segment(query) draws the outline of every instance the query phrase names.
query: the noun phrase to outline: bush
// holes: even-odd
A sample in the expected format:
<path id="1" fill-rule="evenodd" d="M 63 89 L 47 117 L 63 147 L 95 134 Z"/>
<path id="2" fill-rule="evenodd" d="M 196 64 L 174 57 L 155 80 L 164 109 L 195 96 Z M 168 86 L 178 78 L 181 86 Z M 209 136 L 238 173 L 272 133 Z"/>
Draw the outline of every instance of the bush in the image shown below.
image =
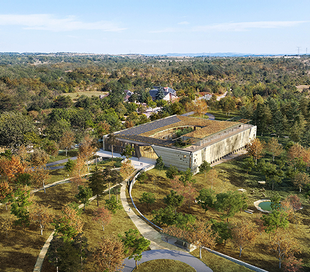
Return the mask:
<path id="1" fill-rule="evenodd" d="M 163 170 L 164 168 L 164 163 L 161 156 L 156 159 L 156 163 L 155 168 L 159 170 Z"/>

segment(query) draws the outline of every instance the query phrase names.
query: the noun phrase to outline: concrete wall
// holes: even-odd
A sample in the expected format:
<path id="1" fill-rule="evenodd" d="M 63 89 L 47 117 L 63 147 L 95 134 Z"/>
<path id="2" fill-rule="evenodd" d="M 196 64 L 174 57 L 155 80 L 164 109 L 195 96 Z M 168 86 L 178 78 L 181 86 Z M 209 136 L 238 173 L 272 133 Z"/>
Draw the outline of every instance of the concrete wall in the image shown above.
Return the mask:
<path id="1" fill-rule="evenodd" d="M 190 169 L 191 161 L 191 152 L 187 151 L 159 146 L 152 145 L 153 149 L 157 155 L 162 157 L 165 166 L 169 167 L 170 165 L 175 166 L 182 171 L 186 171 L 189 167 Z"/>
<path id="2" fill-rule="evenodd" d="M 239 150 L 243 148 L 251 141 L 256 138 L 256 126 L 252 126 L 247 129 L 223 139 L 218 141 L 213 141 L 208 145 L 194 152 L 177 149 L 170 148 L 158 146 L 152 146 L 154 151 L 157 155 L 162 157 L 165 166 L 169 167 L 170 165 L 175 166 L 181 171 L 185 171 L 189 168 L 191 168 L 193 173 L 198 173 L 200 164 L 205 160 L 210 163 L 214 162 L 229 154 Z"/>
<path id="3" fill-rule="evenodd" d="M 239 150 L 245 147 L 251 141 L 256 138 L 256 126 L 253 126 L 248 129 L 235 134 L 222 140 L 218 141 L 206 146 L 198 151 L 194 152 L 192 158 L 193 158 L 191 170 L 195 173 L 199 171 L 198 167 L 204 160 L 210 163 L 212 163 L 216 161 L 229 154 Z"/>

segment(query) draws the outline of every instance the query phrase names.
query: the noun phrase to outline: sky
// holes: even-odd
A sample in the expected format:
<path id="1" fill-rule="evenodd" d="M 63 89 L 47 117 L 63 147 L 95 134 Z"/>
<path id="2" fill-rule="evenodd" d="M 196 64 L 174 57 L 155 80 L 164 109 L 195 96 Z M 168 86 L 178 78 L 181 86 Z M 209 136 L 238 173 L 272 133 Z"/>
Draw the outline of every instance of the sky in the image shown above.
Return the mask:
<path id="1" fill-rule="evenodd" d="M 219 53 L 284 54 L 310 53 L 310 0 L 304 0 L 196 0 L 98 0 L 52 0 L 48 1 L 38 0 L 0 0 L 0 52 L 42 52 L 46 53 L 61 52 L 93 53 L 106 54 L 156 54 L 179 53 Z"/>

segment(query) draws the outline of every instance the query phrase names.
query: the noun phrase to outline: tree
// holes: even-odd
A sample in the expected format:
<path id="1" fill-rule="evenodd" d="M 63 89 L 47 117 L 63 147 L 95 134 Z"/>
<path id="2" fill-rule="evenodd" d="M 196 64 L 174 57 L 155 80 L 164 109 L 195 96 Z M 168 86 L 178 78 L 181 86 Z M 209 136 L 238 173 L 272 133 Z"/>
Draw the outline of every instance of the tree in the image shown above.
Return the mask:
<path id="1" fill-rule="evenodd" d="M 62 216 L 55 218 L 52 224 L 55 228 L 55 235 L 61 234 L 64 240 L 71 240 L 75 237 L 80 233 L 82 233 L 83 223 L 80 217 L 80 212 L 78 208 L 74 206 L 69 204 L 69 205 L 64 206 L 62 210 Z"/>
<path id="2" fill-rule="evenodd" d="M 232 231 L 232 240 L 235 245 L 239 247 L 239 257 L 241 257 L 242 250 L 247 246 L 255 241 L 257 233 L 257 232 L 253 223 L 249 221 L 242 221 L 244 222 L 239 222 L 233 226 Z"/>
<path id="3" fill-rule="evenodd" d="M 262 215 L 263 224 L 266 228 L 265 227 L 265 232 L 268 233 L 274 232 L 280 228 L 287 228 L 289 223 L 287 219 L 287 214 L 284 212 L 280 210 L 272 210 L 272 213 L 270 213 L 267 215 Z"/>
<path id="4" fill-rule="evenodd" d="M 142 204 L 146 203 L 147 204 L 147 208 L 149 208 L 149 204 L 154 204 L 155 202 L 155 195 L 153 193 L 149 192 L 144 192 L 139 200 L 140 203 Z"/>
<path id="5" fill-rule="evenodd" d="M 282 177 L 283 175 L 283 171 L 279 169 L 277 169 L 277 165 L 273 164 L 269 162 L 265 163 L 262 159 L 262 164 L 261 162 L 260 167 L 262 171 L 266 178 L 267 183 L 271 183 L 272 189 L 273 191 L 275 183 L 281 183 L 282 181 L 281 175 Z"/>
<path id="6" fill-rule="evenodd" d="M 89 197 L 90 199 L 93 193 L 91 189 L 91 188 L 84 186 L 78 186 L 78 190 L 79 190 L 78 194 L 75 195 L 75 198 L 80 201 L 84 204 L 84 211 L 85 213 L 85 208 L 86 206 L 89 202 Z"/>
<path id="7" fill-rule="evenodd" d="M 112 195 L 110 199 L 105 200 L 105 207 L 114 214 L 117 212 L 115 211 L 122 209 L 122 204 L 121 206 L 119 199 L 118 201 L 114 195 Z"/>
<path id="8" fill-rule="evenodd" d="M 44 150 L 36 149 L 35 149 L 31 155 L 31 162 L 32 166 L 41 166 L 45 165 L 48 161 L 49 160 L 49 156 Z"/>
<path id="9" fill-rule="evenodd" d="M 163 200 L 166 205 L 171 207 L 174 208 L 176 214 L 176 209 L 181 206 L 184 200 L 184 197 L 180 195 L 178 195 L 176 191 L 171 190 L 170 193 L 171 194 L 166 195 Z"/>
<path id="10" fill-rule="evenodd" d="M 1 114 L 0 119 L 0 145 L 7 147 L 14 147 L 22 145 L 25 141 L 24 136 L 27 132 L 36 132 L 36 130 L 33 122 L 29 116 L 26 116 L 19 112 L 9 111 L 11 112 L 5 112 Z"/>
<path id="11" fill-rule="evenodd" d="M 210 208 L 214 208 L 215 202 L 216 202 L 216 198 L 215 191 L 214 191 L 211 189 L 206 189 L 204 188 L 199 191 L 199 195 L 196 199 L 199 205 L 206 211 Z"/>
<path id="12" fill-rule="evenodd" d="M 14 192 L 14 193 L 11 199 L 11 214 L 15 215 L 18 218 L 13 222 L 17 225 L 26 226 L 28 226 L 30 222 L 29 217 L 29 213 L 28 208 L 31 204 L 32 203 L 30 197 L 30 190 L 18 189 Z"/>
<path id="13" fill-rule="evenodd" d="M 166 177 L 170 179 L 174 179 L 175 177 L 179 172 L 176 166 L 174 166 L 170 165 L 168 169 L 166 171 Z"/>
<path id="14" fill-rule="evenodd" d="M 118 142 L 117 141 L 116 137 L 114 133 L 110 133 L 107 138 L 108 138 L 108 142 L 111 146 L 112 158 L 112 162 L 113 160 L 113 149 L 114 145 Z"/>
<path id="15" fill-rule="evenodd" d="M 181 171 L 181 175 L 179 179 L 179 180 L 183 182 L 184 186 L 186 186 L 188 182 L 189 183 L 196 183 L 196 180 L 191 177 L 193 177 L 193 173 L 192 173 L 190 168 L 187 168 L 187 170 L 182 172 Z"/>
<path id="16" fill-rule="evenodd" d="M 162 100 L 165 96 L 163 87 L 161 87 L 157 90 L 159 91 L 156 93 L 156 98 L 154 99 L 158 100 Z"/>
<path id="17" fill-rule="evenodd" d="M 164 164 L 164 163 L 161 156 L 159 156 L 156 160 L 155 168 L 159 170 L 163 170 L 165 165 Z"/>
<path id="18" fill-rule="evenodd" d="M 277 257 L 279 261 L 279 268 L 281 268 L 281 265 L 284 258 L 290 255 L 290 253 L 296 252 L 300 252 L 299 247 L 297 242 L 292 238 L 292 234 L 286 231 L 281 230 L 277 230 L 270 243 L 270 249 L 274 252 Z"/>
<path id="19" fill-rule="evenodd" d="M 254 157 L 253 158 L 255 159 L 255 165 L 257 165 L 257 160 L 262 157 L 265 143 L 257 138 L 255 138 L 252 142 L 247 145 L 246 149 L 249 155 Z"/>
<path id="20" fill-rule="evenodd" d="M 159 210 L 153 210 L 152 213 L 154 215 L 152 220 L 155 224 L 160 225 L 165 225 L 169 226 L 170 225 L 174 225 L 176 222 L 176 213 L 174 209 L 170 206 L 168 206 L 164 208 L 160 208 Z"/>
<path id="21" fill-rule="evenodd" d="M 121 167 L 120 172 L 124 179 L 128 178 L 134 171 L 135 169 L 130 159 L 127 159 L 123 161 Z"/>
<path id="22" fill-rule="evenodd" d="M 213 233 L 217 235 L 216 241 L 218 244 L 222 244 L 224 241 L 224 245 L 226 245 L 226 241 L 229 239 L 232 239 L 232 230 L 230 223 L 225 222 L 221 221 L 218 222 L 214 219 L 210 219 L 211 228 L 213 232 Z"/>
<path id="23" fill-rule="evenodd" d="M 6 158 L 1 158 L 0 161 L 0 169 L 1 175 L 2 175 L 6 178 L 8 182 L 10 182 L 14 181 L 14 180 L 18 174 L 22 174 L 25 173 L 26 169 L 25 164 L 24 164 L 21 162 L 19 157 L 13 155 L 11 158 L 12 159 Z"/>
<path id="24" fill-rule="evenodd" d="M 208 161 L 203 161 L 203 162 L 199 167 L 199 171 L 201 174 L 204 173 L 204 177 L 206 180 L 206 173 L 208 173 L 211 169 L 210 163 L 206 162 Z"/>
<path id="25" fill-rule="evenodd" d="M 70 173 L 72 173 L 73 170 L 75 166 L 76 162 L 74 160 L 68 159 L 68 160 L 65 165 L 65 170 Z"/>
<path id="26" fill-rule="evenodd" d="M 307 174 L 303 172 L 300 172 L 294 175 L 292 180 L 294 185 L 298 188 L 299 188 L 299 192 L 301 192 L 302 188 L 309 184 L 310 184 L 310 179 L 308 175 L 309 174 Z"/>
<path id="27" fill-rule="evenodd" d="M 284 150 L 281 144 L 279 144 L 277 138 L 271 138 L 268 142 L 266 146 L 266 150 L 272 154 L 273 162 L 275 158 L 276 157 L 282 154 Z"/>
<path id="28" fill-rule="evenodd" d="M 40 230 L 41 235 L 43 235 L 43 231 L 46 226 L 53 221 L 53 217 L 54 217 L 49 208 L 45 206 L 38 203 L 34 203 L 31 208 L 30 215 L 30 220 L 34 222 L 39 224 Z"/>
<path id="29" fill-rule="evenodd" d="M 297 158 L 302 158 L 304 154 L 304 148 L 298 143 L 293 144 L 289 149 L 288 152 L 288 158 L 291 162 L 292 161 Z"/>
<path id="30" fill-rule="evenodd" d="M 240 211 L 247 209 L 247 198 L 244 194 L 237 191 L 232 192 L 228 191 L 229 192 L 217 194 L 216 197 L 217 199 L 214 205 L 215 205 L 215 209 L 220 212 L 222 212 L 222 218 L 227 218 L 227 222 L 228 222 L 228 218 L 234 216 L 238 211 L 242 212 Z"/>
<path id="31" fill-rule="evenodd" d="M 96 149 L 93 139 L 88 135 L 86 135 L 83 140 L 79 147 L 79 152 L 80 156 L 86 160 L 87 167 L 89 173 L 89 159 L 94 153 Z"/>
<path id="32" fill-rule="evenodd" d="M 102 171 L 99 171 L 98 168 L 96 168 L 94 173 L 90 176 L 89 181 L 89 187 L 91 188 L 93 195 L 96 195 L 97 201 L 97 205 L 99 208 L 99 195 L 101 195 L 106 187 L 105 182 L 105 178 Z"/>
<path id="33" fill-rule="evenodd" d="M 11 193 L 12 195 L 13 190 L 9 185 L 9 183 L 5 181 L 4 181 L 0 183 L 0 202 L 4 204 L 5 204 L 5 206 L 7 211 L 7 204 L 11 198 Z"/>
<path id="34" fill-rule="evenodd" d="M 96 266 L 96 271 L 110 271 L 112 272 L 121 270 L 123 267 L 123 261 L 125 257 L 124 252 L 124 247 L 123 243 L 116 238 L 114 237 L 103 237 L 101 241 L 99 242 L 98 246 L 95 250 L 93 256 L 94 261 Z"/>
<path id="35" fill-rule="evenodd" d="M 129 259 L 134 258 L 137 268 L 137 262 L 141 260 L 143 251 L 144 251 L 149 247 L 150 243 L 151 242 L 143 237 L 138 237 L 139 233 L 137 230 L 129 229 L 129 231 L 125 232 L 125 236 L 124 237 L 120 236 L 121 240 L 122 241 L 127 252 L 129 252 Z"/>
<path id="36" fill-rule="evenodd" d="M 255 164 L 255 162 L 252 156 L 250 156 L 244 159 L 244 163 L 243 164 L 245 169 L 247 170 L 247 174 L 254 168 Z"/>
<path id="37" fill-rule="evenodd" d="M 74 133 L 71 131 L 65 131 L 63 135 L 60 139 L 59 143 L 59 147 L 66 150 L 66 156 L 69 149 L 71 149 L 72 144 L 73 145 L 75 138 L 75 137 Z"/>
<path id="38" fill-rule="evenodd" d="M 97 222 L 102 226 L 104 232 L 104 228 L 111 220 L 111 212 L 107 209 L 104 207 L 99 207 L 94 211 L 94 215 L 93 220 Z"/>
<path id="39" fill-rule="evenodd" d="M 204 222 L 198 221 L 193 224 L 192 225 L 189 231 L 187 233 L 186 241 L 187 240 L 195 245 L 199 247 L 199 255 L 201 260 L 202 258 L 202 254 L 201 250 L 203 246 L 210 248 L 214 248 L 216 244 L 217 235 L 216 235 L 212 232 L 211 225 L 206 225 Z"/>
<path id="40" fill-rule="evenodd" d="M 55 141 L 47 139 L 46 138 L 43 142 L 42 147 L 46 152 L 49 155 L 55 157 L 58 155 L 59 151 L 59 146 Z"/>
<path id="41" fill-rule="evenodd" d="M 132 157 L 132 153 L 134 152 L 134 148 L 130 145 L 128 143 L 125 147 L 125 148 L 121 154 L 121 155 L 126 157 L 127 160 Z"/>
<path id="42" fill-rule="evenodd" d="M 38 188 L 41 184 L 42 183 L 44 191 L 44 193 L 46 193 L 45 182 L 49 177 L 49 170 L 43 166 L 35 166 L 37 167 L 33 167 L 33 171 L 30 174 L 33 185 Z"/>
<path id="43" fill-rule="evenodd" d="M 302 269 L 303 264 L 302 259 L 298 259 L 292 254 L 290 254 L 286 259 L 284 263 L 284 267 L 283 267 L 285 272 L 300 272 L 304 269 Z"/>
<path id="44" fill-rule="evenodd" d="M 207 112 L 207 108 L 208 108 L 206 101 L 203 99 L 199 99 L 194 102 L 194 110 L 197 115 L 202 116 Z"/>
<path id="45" fill-rule="evenodd" d="M 185 203 L 189 205 L 190 208 L 191 203 L 194 201 L 196 196 L 197 196 L 197 192 L 193 185 L 193 183 L 190 183 L 186 185 L 177 178 L 175 178 L 175 179 L 171 181 L 172 189 L 178 193 L 176 194 L 178 194 L 184 197 L 184 199 Z"/>

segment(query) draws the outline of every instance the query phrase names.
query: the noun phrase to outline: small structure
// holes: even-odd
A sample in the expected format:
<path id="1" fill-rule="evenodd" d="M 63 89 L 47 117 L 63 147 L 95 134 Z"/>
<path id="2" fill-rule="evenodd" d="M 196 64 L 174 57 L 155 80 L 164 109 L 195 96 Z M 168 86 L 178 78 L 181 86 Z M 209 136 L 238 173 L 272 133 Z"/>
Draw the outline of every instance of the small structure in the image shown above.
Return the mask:
<path id="1" fill-rule="evenodd" d="M 154 86 L 153 89 L 152 88 L 149 92 L 154 102 L 156 100 L 158 92 L 159 92 L 161 88 L 162 88 L 163 92 L 163 96 L 164 95 L 162 99 L 166 101 L 173 101 L 177 99 L 176 91 L 173 89 L 169 87 L 159 87 Z"/>

